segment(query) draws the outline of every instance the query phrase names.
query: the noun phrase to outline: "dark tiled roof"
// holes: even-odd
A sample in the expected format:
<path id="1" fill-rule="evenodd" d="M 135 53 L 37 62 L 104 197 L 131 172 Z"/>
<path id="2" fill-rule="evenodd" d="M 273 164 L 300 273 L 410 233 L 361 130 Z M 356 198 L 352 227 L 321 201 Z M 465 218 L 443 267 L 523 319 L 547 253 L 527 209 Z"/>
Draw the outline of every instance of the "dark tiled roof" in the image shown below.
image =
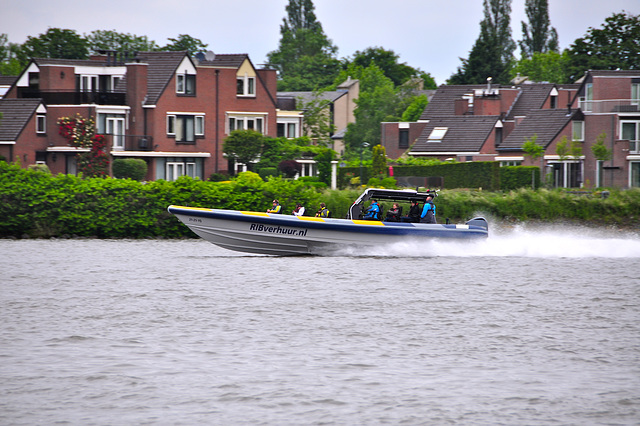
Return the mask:
<path id="1" fill-rule="evenodd" d="M 546 148 L 577 112 L 575 111 L 569 116 L 566 109 L 541 109 L 532 111 L 515 128 L 503 142 L 497 150 L 509 150 L 520 149 L 524 143 L 535 135 L 537 135 L 536 143 Z"/>
<path id="2" fill-rule="evenodd" d="M 41 99 L 0 99 L 0 111 L 3 116 L 0 122 L 0 141 L 16 141 L 26 125 L 41 103 Z"/>
<path id="3" fill-rule="evenodd" d="M 18 78 L 18 76 L 6 76 L 0 75 L 0 86 L 12 86 L 14 83 Z"/>
<path id="4" fill-rule="evenodd" d="M 204 66 L 216 67 L 227 68 L 239 68 L 242 64 L 248 57 L 248 54 L 245 53 L 241 54 L 216 54 L 214 59 L 212 61 L 204 60 L 199 62 L 199 65 Z"/>
<path id="5" fill-rule="evenodd" d="M 451 86 L 442 85 L 436 90 L 427 106 L 421 115 L 420 120 L 427 120 L 433 117 L 442 116 L 448 116 L 455 115 L 455 100 L 461 99 L 463 95 L 469 94 L 473 95 L 475 89 L 485 89 L 487 85 L 449 85 Z"/>
<path id="6" fill-rule="evenodd" d="M 506 119 L 511 120 L 518 116 L 525 116 L 532 110 L 536 110 L 541 108 L 548 97 L 554 85 L 552 84 L 526 84 L 519 87 L 520 91 L 512 107 L 508 112 Z"/>
<path id="7" fill-rule="evenodd" d="M 280 99 L 296 99 L 296 108 L 300 108 L 297 104 L 298 100 L 302 99 L 302 102 L 306 104 L 314 99 L 316 94 L 315 92 L 277 92 L 277 97 Z M 321 92 L 318 98 L 320 100 L 325 100 L 330 102 L 334 102 L 338 99 L 343 96 L 348 92 L 344 91 L 327 91 L 325 92 Z"/>
<path id="8" fill-rule="evenodd" d="M 155 105 L 182 61 L 187 55 L 186 51 L 177 51 L 175 52 L 138 52 L 137 57 L 142 62 L 148 64 L 147 99 L 145 105 Z"/>
<path id="9" fill-rule="evenodd" d="M 93 60 L 71 59 L 42 58 L 33 58 L 34 63 L 39 66 L 47 65 L 70 66 L 88 66 L 101 67 L 105 66 L 105 62 Z"/>
<path id="10" fill-rule="evenodd" d="M 421 152 L 478 152 L 481 148 L 490 134 L 499 118 L 498 116 L 452 116 L 431 118 L 411 150 L 412 153 Z M 426 142 L 432 131 L 435 127 L 445 127 L 448 129 L 443 139 L 439 142 Z"/>
<path id="11" fill-rule="evenodd" d="M 593 76 L 598 76 L 619 77 L 640 77 L 640 70 L 589 70 L 589 73 Z"/>

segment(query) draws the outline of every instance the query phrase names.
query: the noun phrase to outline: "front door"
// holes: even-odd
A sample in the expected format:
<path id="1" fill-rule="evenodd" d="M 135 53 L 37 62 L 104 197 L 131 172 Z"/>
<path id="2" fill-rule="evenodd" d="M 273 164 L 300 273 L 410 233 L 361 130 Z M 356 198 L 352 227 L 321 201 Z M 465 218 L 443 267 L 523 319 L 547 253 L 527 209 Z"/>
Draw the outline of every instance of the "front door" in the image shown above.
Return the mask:
<path id="1" fill-rule="evenodd" d="M 120 151 L 125 151 L 125 143 L 124 118 L 106 118 L 107 130 L 107 134 L 113 135 L 113 150 Z"/>

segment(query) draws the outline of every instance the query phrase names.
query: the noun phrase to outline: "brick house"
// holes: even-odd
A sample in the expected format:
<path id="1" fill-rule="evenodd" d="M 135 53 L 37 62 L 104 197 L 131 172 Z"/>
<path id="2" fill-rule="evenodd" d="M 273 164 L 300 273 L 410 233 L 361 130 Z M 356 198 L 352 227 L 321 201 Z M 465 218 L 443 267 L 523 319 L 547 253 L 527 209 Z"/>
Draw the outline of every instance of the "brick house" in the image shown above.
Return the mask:
<path id="1" fill-rule="evenodd" d="M 215 55 L 210 52 L 194 60 L 185 52 L 140 52 L 134 58 L 119 57 L 114 54 L 101 55 L 85 60 L 33 59 L 6 94 L 4 99 L 41 99 L 46 109 L 45 122 L 46 136 L 35 150 L 54 173 L 76 173 L 75 156 L 81 149 L 70 146 L 58 133 L 57 118 L 77 114 L 95 119 L 97 133 L 108 135 L 112 158 L 141 158 L 149 164 L 147 180 L 163 179 L 172 180 L 183 175 L 207 179 L 211 173 L 225 173 L 234 170 L 234 166 L 222 154 L 223 140 L 233 129 L 254 129 L 268 136 L 276 136 L 276 71 L 255 68 L 246 54 L 230 55 Z M 35 156 L 34 148 L 16 144 L 13 149 L 22 155 Z"/>
<path id="2" fill-rule="evenodd" d="M 544 83 L 522 84 L 508 86 L 476 85 L 439 87 L 418 121 L 410 123 L 382 123 L 382 143 L 391 159 L 406 155 L 463 161 L 499 161 L 504 165 L 540 165 L 555 187 L 610 186 L 625 187 L 640 187 L 640 71 L 588 71 L 579 83 L 564 85 Z M 591 148 L 601 134 L 605 139 L 605 144 L 612 152 L 612 158 L 606 161 L 596 160 Z M 546 149 L 543 158 L 535 161 L 526 155 L 521 146 L 528 140 L 534 140 Z M 579 143 L 582 153 L 575 156 L 558 155 L 558 143 Z"/>

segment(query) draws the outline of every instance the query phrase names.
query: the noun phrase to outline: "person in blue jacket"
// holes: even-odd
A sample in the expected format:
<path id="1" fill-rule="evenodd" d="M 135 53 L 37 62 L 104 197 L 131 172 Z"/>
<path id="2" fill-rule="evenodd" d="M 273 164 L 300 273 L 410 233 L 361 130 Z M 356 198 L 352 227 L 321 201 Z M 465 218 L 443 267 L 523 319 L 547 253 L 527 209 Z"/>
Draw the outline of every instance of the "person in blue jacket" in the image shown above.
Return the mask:
<path id="1" fill-rule="evenodd" d="M 380 208 L 377 202 L 378 201 L 374 199 L 369 207 L 365 212 L 363 219 L 368 220 L 378 220 L 379 218 Z"/>
<path id="2" fill-rule="evenodd" d="M 429 194 L 426 198 L 425 204 L 422 211 L 421 216 L 420 223 L 429 223 L 433 224 L 437 223 L 436 220 L 436 207 L 433 201 L 433 195 Z"/>

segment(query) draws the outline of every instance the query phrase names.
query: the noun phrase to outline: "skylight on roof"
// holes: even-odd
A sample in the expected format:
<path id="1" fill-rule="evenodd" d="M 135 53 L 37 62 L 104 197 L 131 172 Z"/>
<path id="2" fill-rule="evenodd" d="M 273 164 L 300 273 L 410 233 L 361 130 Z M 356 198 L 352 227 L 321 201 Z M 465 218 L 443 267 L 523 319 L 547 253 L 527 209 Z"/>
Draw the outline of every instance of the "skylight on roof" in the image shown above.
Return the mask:
<path id="1" fill-rule="evenodd" d="M 435 127 L 431 132 L 431 133 L 428 138 L 428 142 L 441 142 L 448 130 L 448 128 L 446 127 Z"/>

